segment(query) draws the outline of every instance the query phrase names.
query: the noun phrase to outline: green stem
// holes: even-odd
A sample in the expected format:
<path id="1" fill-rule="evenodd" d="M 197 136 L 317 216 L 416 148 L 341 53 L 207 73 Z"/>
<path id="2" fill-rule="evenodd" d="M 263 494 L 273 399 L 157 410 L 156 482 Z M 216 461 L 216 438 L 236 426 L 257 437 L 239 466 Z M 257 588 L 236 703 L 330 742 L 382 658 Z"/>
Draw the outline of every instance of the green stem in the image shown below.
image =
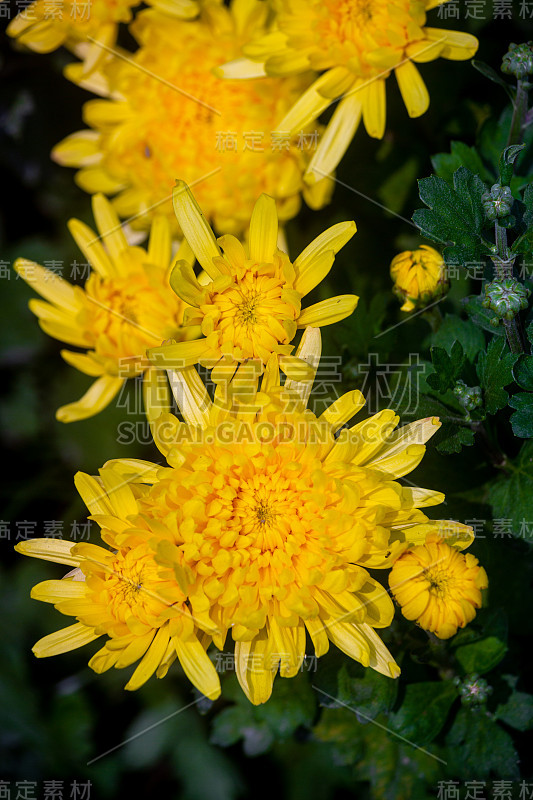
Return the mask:
<path id="1" fill-rule="evenodd" d="M 519 79 L 517 80 L 517 89 L 512 118 L 507 144 L 507 146 L 521 143 L 522 132 L 525 122 L 526 115 L 528 110 L 528 91 L 525 87 L 525 82 Z"/>
<path id="2" fill-rule="evenodd" d="M 432 333 L 436 333 L 439 329 L 443 321 L 443 317 L 440 308 L 437 306 L 433 306 L 433 307 L 425 311 L 422 315 L 431 327 Z"/>
<path id="3" fill-rule="evenodd" d="M 507 233 L 506 229 L 499 225 L 497 219 L 495 222 L 495 242 L 498 249 L 498 257 L 493 259 L 493 263 L 497 279 L 500 280 L 513 277 L 513 267 L 515 258 L 510 257 L 507 240 Z M 524 352 L 517 316 L 512 319 L 503 321 L 507 340 L 511 352 L 515 354 L 520 354 Z"/>

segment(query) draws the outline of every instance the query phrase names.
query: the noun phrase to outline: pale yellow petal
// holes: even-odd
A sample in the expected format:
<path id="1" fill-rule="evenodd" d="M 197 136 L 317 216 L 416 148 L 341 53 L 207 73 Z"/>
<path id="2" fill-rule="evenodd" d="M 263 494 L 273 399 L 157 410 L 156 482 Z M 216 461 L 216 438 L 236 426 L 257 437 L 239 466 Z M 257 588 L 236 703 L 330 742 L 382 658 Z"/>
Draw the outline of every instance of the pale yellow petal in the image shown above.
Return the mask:
<path id="1" fill-rule="evenodd" d="M 80 558 L 71 554 L 72 549 L 76 543 L 72 541 L 50 538 L 35 539 L 22 541 L 15 545 L 15 550 L 20 553 L 28 556 L 38 558 L 47 561 L 78 567 L 80 563 Z"/>
<path id="2" fill-rule="evenodd" d="M 335 323 L 344 319 L 353 313 L 358 303 L 358 297 L 354 295 L 341 295 L 322 301 L 307 308 L 303 309 L 297 321 L 299 328 L 310 326 L 317 326 L 319 327 Z"/>
<path id="3" fill-rule="evenodd" d="M 250 256 L 251 260 L 257 263 L 272 263 L 277 246 L 278 226 L 278 219 L 275 200 L 266 194 L 262 194 L 256 203 L 252 214 L 250 223 L 249 240 Z"/>
<path id="4" fill-rule="evenodd" d="M 173 191 L 173 204 L 178 222 L 198 261 L 210 277 L 215 278 L 219 274 L 219 270 L 213 262 L 214 258 L 220 257 L 221 253 L 214 235 L 190 189 L 183 181 L 177 181 Z"/>
<path id="5" fill-rule="evenodd" d="M 429 106 L 430 98 L 425 83 L 420 74 L 416 66 L 410 61 L 406 61 L 395 69 L 395 73 L 400 91 L 410 117 L 415 118 L 425 113 Z"/>
<path id="6" fill-rule="evenodd" d="M 61 422 L 67 423 L 77 421 L 88 418 L 97 414 L 105 408 L 111 402 L 121 389 L 124 383 L 124 379 L 108 375 L 104 375 L 96 380 L 85 394 L 79 400 L 61 407 L 56 411 L 56 418 Z"/>
<path id="7" fill-rule="evenodd" d="M 32 649 L 37 658 L 47 657 L 61 654 L 81 647 L 97 639 L 101 634 L 95 634 L 94 629 L 86 626 L 78 622 L 42 638 L 36 643 Z"/>

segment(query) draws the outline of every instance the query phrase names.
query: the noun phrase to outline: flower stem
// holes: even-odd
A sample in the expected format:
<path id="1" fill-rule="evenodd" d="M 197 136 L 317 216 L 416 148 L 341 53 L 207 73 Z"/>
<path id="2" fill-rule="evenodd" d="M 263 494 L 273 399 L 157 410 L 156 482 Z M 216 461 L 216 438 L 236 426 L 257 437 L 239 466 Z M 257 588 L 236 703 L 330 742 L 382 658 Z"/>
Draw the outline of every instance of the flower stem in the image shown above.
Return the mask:
<path id="1" fill-rule="evenodd" d="M 499 225 L 497 219 L 495 222 L 495 242 L 498 249 L 498 256 L 492 259 L 497 279 L 501 280 L 513 277 L 513 269 L 515 258 L 510 256 L 507 240 L 507 233 L 506 229 Z M 507 340 L 511 353 L 520 354 L 524 352 L 518 320 L 516 316 L 510 320 L 503 320 Z"/>
<path id="2" fill-rule="evenodd" d="M 517 89 L 512 118 L 507 144 L 507 146 L 520 143 L 528 109 L 528 91 L 525 87 L 525 82 L 519 79 L 517 80 Z"/>

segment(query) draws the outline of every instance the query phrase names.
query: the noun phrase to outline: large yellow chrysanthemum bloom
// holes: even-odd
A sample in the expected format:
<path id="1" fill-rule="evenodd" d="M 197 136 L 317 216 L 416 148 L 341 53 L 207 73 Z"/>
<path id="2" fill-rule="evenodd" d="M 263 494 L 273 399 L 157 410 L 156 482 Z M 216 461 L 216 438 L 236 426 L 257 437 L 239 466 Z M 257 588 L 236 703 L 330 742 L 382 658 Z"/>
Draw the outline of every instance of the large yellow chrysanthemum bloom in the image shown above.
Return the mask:
<path id="1" fill-rule="evenodd" d="M 426 306 L 432 301 L 438 300 L 445 294 L 449 287 L 444 260 L 441 254 L 433 248 L 427 245 L 421 245 L 419 249 L 411 251 L 405 251 L 395 256 L 390 265 L 390 275 L 394 282 L 393 291 L 403 303 L 400 310 L 409 312 Z"/>
<path id="2" fill-rule="evenodd" d="M 385 132 L 386 112 L 385 81 L 393 70 L 409 116 L 418 117 L 428 109 L 429 97 L 425 84 L 415 64 L 431 61 L 439 57 L 455 60 L 467 59 L 473 56 L 478 46 L 477 38 L 465 33 L 426 27 L 426 11 L 441 4 L 442 0 L 272 0 L 276 13 L 274 30 L 265 35 L 255 37 L 243 50 L 246 57 L 227 64 L 219 73 L 229 78 L 245 78 L 261 74 L 272 76 L 293 76 L 312 69 L 324 72 L 277 123 L 279 130 L 293 131 L 314 120 L 337 99 L 341 99 L 307 171 L 308 180 L 320 180 L 337 166 L 349 145 L 362 118 L 368 134 L 379 139 Z"/>
<path id="3" fill-rule="evenodd" d="M 89 666 L 99 674 L 112 667 L 125 668 L 141 659 L 125 688 L 131 691 L 139 688 L 155 673 L 161 679 L 177 657 L 189 679 L 206 695 L 214 700 L 220 693 L 219 679 L 202 643 L 206 637 L 198 632 L 185 596 L 174 576 L 169 580 L 162 578 L 149 541 L 159 532 L 139 515 L 140 509 L 131 488 L 111 470 L 102 469 L 99 480 L 78 472 L 76 484 L 94 519 L 102 526 L 102 538 L 111 549 L 87 543 L 76 543 L 53 539 L 38 539 L 20 542 L 15 549 L 26 555 L 75 567 L 61 580 L 48 580 L 36 585 L 31 592 L 33 598 L 54 604 L 61 613 L 78 618 L 77 622 L 39 640 L 32 649 L 37 657 L 46 657 L 67 652 L 89 643 L 104 635 L 109 637 L 104 646 L 90 659 Z"/>
<path id="4" fill-rule="evenodd" d="M 263 194 L 255 205 L 250 222 L 249 245 L 245 248 L 234 236 L 226 235 L 216 239 L 190 189 L 182 182 L 178 182 L 174 191 L 174 206 L 180 227 L 198 261 L 211 280 L 201 286 L 188 262 L 177 262 L 171 277 L 171 285 L 182 300 L 191 306 L 185 313 L 185 323 L 201 327 L 204 337 L 194 341 L 164 344 L 149 351 L 149 359 L 167 369 L 183 368 L 201 362 L 213 368 L 224 365 L 224 376 L 232 374 L 238 364 L 252 359 L 265 366 L 272 352 L 280 355 L 280 368 L 296 379 L 307 366 L 291 356 L 293 348 L 291 344 L 298 328 L 327 325 L 343 319 L 354 312 L 358 299 L 355 295 L 336 296 L 302 310 L 301 301 L 327 274 L 332 267 L 336 253 L 356 232 L 355 222 L 340 223 L 330 228 L 314 240 L 293 263 L 278 247 L 278 218 L 274 199 Z"/>
<path id="5" fill-rule="evenodd" d="M 139 4 L 141 0 L 62 0 L 59 4 L 44 0 L 36 0 L 15 17 L 7 27 L 7 33 L 32 50 L 38 53 L 48 53 L 63 45 L 78 52 L 80 43 L 83 43 L 83 64 L 82 73 L 85 77 L 98 68 L 116 41 L 119 22 L 128 23 L 132 17 L 131 9 Z"/>
<path id="6" fill-rule="evenodd" d="M 191 680 L 205 693 L 215 697 L 218 689 L 203 653 L 211 640 L 222 651 L 230 630 L 235 644 L 236 674 L 245 693 L 254 704 L 268 701 L 277 669 L 283 677 L 295 676 L 305 656 L 307 631 L 317 656 L 325 655 L 331 641 L 353 659 L 395 678 L 400 671 L 375 630 L 390 625 L 394 607 L 385 587 L 366 570 L 390 567 L 408 546 L 420 545 L 431 531 L 469 543 L 472 530 L 456 523 L 429 520 L 420 509 L 443 501 L 441 492 L 403 486 L 398 480 L 419 465 L 427 441 L 440 427 L 437 418 L 424 419 L 395 431 L 399 418 L 389 409 L 338 433 L 365 403 L 360 392 L 350 392 L 337 400 L 318 418 L 306 407 L 313 380 L 280 384 L 277 357 L 272 356 L 259 388 L 245 404 L 210 397 L 193 366 L 168 375 L 184 421 L 163 413 L 153 422 L 156 443 L 167 459 L 168 467 L 130 459 L 107 462 L 98 480 L 78 475 L 77 485 L 102 532 L 102 538 L 115 551 L 102 554 L 100 547 L 43 541 L 20 543 L 19 552 L 64 562 L 66 551 L 86 579 L 87 590 L 72 590 L 59 581 L 34 590 L 34 596 L 57 603 L 59 610 L 78 616 L 79 624 L 38 644 L 38 656 L 70 649 L 106 631 L 112 638 L 90 663 L 99 670 L 132 662 L 143 635 L 152 645 L 138 679 L 163 671 L 176 652 Z M 320 330 L 307 328 L 298 353 L 315 372 L 320 358 Z M 81 605 L 63 599 L 71 590 Z M 165 611 L 159 604 L 162 598 L 170 604 Z M 197 645 L 196 630 L 203 632 Z M 111 563 L 109 578 L 103 574 Z"/>
<path id="7" fill-rule="evenodd" d="M 423 543 L 402 554 L 395 563 L 389 577 L 391 591 L 401 607 L 403 615 L 410 620 L 415 620 L 424 629 L 434 633 L 438 638 L 447 639 L 454 635 L 459 627 L 463 627 L 474 619 L 477 610 L 482 604 L 481 590 L 487 588 L 488 580 L 484 568 L 479 566 L 478 561 L 472 554 L 459 553 L 457 546 L 453 546 L 431 533 Z"/>
<path id="8" fill-rule="evenodd" d="M 45 300 L 31 300 L 29 305 L 44 332 L 56 339 L 87 351 L 83 353 L 67 350 L 61 352 L 65 361 L 96 380 L 80 400 L 59 408 L 56 416 L 60 421 L 69 422 L 96 415 L 111 402 L 128 378 L 144 374 L 146 390 L 158 392 L 163 409 L 166 380 L 161 381 L 146 357 L 146 350 L 167 338 L 180 339 L 198 335 L 199 331 L 192 326 L 182 329 L 185 305 L 170 289 L 169 276 L 172 266 L 170 226 L 165 218 L 159 217 L 153 220 L 148 249 L 129 245 L 117 216 L 104 195 L 95 195 L 92 203 L 98 234 L 76 218 L 69 222 L 70 232 L 93 270 L 83 288 L 72 285 L 53 272 L 35 263 L 20 259 L 15 263 L 15 269 Z"/>
<path id="9" fill-rule="evenodd" d="M 131 58 L 122 54 L 108 67 L 108 99 L 96 99 L 84 104 L 84 119 L 92 129 L 70 135 L 53 150 L 53 158 L 63 165 L 81 167 L 75 178 L 84 191 L 117 195 L 112 202 L 120 216 L 130 218 L 134 227 L 146 227 L 154 208 L 174 222 L 171 198 L 174 181 L 181 178 L 193 186 L 206 215 L 217 229 L 240 234 L 248 224 L 255 199 L 264 191 L 276 199 L 280 219 L 287 220 L 298 214 L 302 192 L 309 206 L 318 208 L 328 201 L 333 187 L 328 179 L 310 190 L 302 178 L 313 151 L 315 126 L 306 126 L 293 137 L 278 135 L 277 122 L 312 81 L 312 76 L 231 83 L 214 76 L 212 69 L 240 52 L 243 43 L 265 28 L 266 5 L 261 0 L 233 1 L 229 8 L 218 2 L 203 2 L 198 20 L 183 20 L 152 9 L 141 13 L 131 28 L 141 45 Z"/>

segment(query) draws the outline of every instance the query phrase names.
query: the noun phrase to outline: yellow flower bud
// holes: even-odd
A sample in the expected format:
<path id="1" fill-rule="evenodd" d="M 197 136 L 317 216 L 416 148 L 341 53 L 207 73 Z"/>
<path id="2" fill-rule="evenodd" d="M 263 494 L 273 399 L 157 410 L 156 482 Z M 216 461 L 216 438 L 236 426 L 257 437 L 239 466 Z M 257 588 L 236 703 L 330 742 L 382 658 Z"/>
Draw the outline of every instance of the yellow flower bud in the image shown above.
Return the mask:
<path id="1" fill-rule="evenodd" d="M 410 312 L 418 308 L 423 308 L 431 302 L 441 297 L 447 292 L 449 285 L 446 274 L 444 261 L 440 253 L 428 245 L 421 245 L 420 249 L 400 253 L 391 261 L 390 273 L 394 283 L 393 291 L 403 303 L 401 310 Z"/>
<path id="2" fill-rule="evenodd" d="M 423 545 L 416 546 L 402 554 L 396 561 L 389 576 L 389 586 L 404 615 L 407 619 L 416 621 L 420 627 L 433 633 L 439 638 L 446 639 L 454 635 L 459 627 L 463 627 L 473 620 L 482 603 L 481 590 L 489 586 L 485 569 L 479 566 L 478 561 L 473 555 L 461 553 L 458 549 L 443 541 L 438 534 L 429 534 Z"/>

